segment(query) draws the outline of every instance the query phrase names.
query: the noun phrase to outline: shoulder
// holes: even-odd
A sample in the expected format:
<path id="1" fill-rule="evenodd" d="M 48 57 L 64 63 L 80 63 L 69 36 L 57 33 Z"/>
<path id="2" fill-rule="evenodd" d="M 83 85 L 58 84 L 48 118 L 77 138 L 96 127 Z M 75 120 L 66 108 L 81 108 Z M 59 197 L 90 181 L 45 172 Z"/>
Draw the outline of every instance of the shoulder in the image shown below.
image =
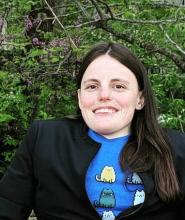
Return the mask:
<path id="1" fill-rule="evenodd" d="M 185 149 L 185 133 L 172 129 L 165 129 L 165 132 L 169 140 L 172 145 L 178 145 L 176 146 L 181 145 L 181 146 L 183 145 Z"/>
<path id="2" fill-rule="evenodd" d="M 185 165 L 185 133 L 175 130 L 171 129 L 170 129 L 165 129 L 165 132 L 168 138 L 170 146 L 171 146 L 172 153 L 174 158 L 176 162 L 183 160 Z"/>
<path id="3" fill-rule="evenodd" d="M 184 170 L 185 164 L 185 133 L 180 132 L 175 130 L 169 129 L 166 130 L 166 131 L 169 141 L 171 148 L 172 155 L 176 171 L 183 194 L 185 194 L 185 168 Z"/>
<path id="4" fill-rule="evenodd" d="M 71 115 L 70 115 L 59 119 L 54 119 L 40 120 L 36 120 L 32 123 L 34 127 L 35 126 L 36 126 L 40 128 L 48 128 L 61 126 L 62 127 L 68 127 L 72 126 L 73 127 L 83 123 L 83 121 L 81 117 L 74 115 L 75 116 Z"/>
<path id="5" fill-rule="evenodd" d="M 81 117 L 77 116 L 66 116 L 60 119 L 55 119 L 39 120 L 35 120 L 35 121 L 31 123 L 28 133 L 33 133 L 38 137 L 40 137 L 44 135 L 46 138 L 48 135 L 48 138 L 54 135 L 60 134 L 72 133 L 76 135 L 79 135 L 79 133 L 85 125 L 84 122 Z"/>

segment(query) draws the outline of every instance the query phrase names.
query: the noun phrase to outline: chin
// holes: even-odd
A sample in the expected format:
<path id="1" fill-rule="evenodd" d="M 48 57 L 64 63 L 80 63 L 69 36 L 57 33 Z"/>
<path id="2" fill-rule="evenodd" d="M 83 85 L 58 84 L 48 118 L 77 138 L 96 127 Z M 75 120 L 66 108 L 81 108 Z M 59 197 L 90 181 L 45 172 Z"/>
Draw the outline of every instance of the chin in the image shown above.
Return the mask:
<path id="1" fill-rule="evenodd" d="M 113 128 L 107 127 L 97 127 L 93 126 L 92 130 L 93 130 L 97 133 L 103 135 L 108 135 L 114 133 Z"/>

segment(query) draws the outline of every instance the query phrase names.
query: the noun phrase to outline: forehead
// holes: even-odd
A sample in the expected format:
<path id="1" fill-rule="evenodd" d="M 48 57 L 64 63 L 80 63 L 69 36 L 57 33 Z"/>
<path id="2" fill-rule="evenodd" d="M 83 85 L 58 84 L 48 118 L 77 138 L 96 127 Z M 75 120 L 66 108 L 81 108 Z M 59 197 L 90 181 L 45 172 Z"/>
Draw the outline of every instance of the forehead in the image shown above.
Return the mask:
<path id="1" fill-rule="evenodd" d="M 102 55 L 94 60 L 94 61 L 90 63 L 85 72 L 83 76 L 82 81 L 90 79 L 103 79 L 107 78 L 110 79 L 117 78 L 129 81 L 137 81 L 135 76 L 131 70 L 114 58 L 108 55 Z"/>
<path id="2" fill-rule="evenodd" d="M 88 75 L 88 76 L 97 74 L 101 75 L 101 73 L 110 73 L 114 74 L 118 73 L 118 74 L 120 73 L 124 75 L 126 73 L 131 73 L 129 74 L 134 75 L 133 72 L 124 65 L 114 58 L 108 55 L 102 55 L 91 62 L 87 68 L 84 74 L 84 75 Z"/>

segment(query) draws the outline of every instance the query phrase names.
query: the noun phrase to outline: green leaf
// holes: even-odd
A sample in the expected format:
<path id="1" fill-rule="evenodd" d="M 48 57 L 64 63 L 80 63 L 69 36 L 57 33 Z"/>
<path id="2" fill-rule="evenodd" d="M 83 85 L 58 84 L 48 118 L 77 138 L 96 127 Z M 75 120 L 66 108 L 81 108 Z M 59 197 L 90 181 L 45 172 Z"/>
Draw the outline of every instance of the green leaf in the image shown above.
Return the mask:
<path id="1" fill-rule="evenodd" d="M 15 119 L 14 117 L 8 114 L 0 113 L 0 123 L 7 123 L 12 120 Z"/>
<path id="2" fill-rule="evenodd" d="M 33 50 L 32 50 L 30 54 L 29 53 L 28 58 L 37 57 L 37 56 L 46 55 L 48 52 L 46 50 L 40 49 L 35 49 Z"/>
<path id="3" fill-rule="evenodd" d="M 51 59 L 51 63 L 55 63 L 59 61 L 59 58 L 58 57 L 54 57 Z"/>
<path id="4" fill-rule="evenodd" d="M 9 72 L 1 71 L 0 72 L 0 79 L 3 79 L 7 77 L 8 73 Z"/>

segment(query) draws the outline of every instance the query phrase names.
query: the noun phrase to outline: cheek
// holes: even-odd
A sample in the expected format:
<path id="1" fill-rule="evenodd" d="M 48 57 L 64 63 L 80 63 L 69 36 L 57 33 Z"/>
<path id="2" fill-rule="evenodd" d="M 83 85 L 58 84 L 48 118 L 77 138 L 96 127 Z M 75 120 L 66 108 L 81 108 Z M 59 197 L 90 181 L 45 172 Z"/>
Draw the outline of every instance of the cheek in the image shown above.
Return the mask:
<path id="1" fill-rule="evenodd" d="M 124 96 L 117 96 L 116 99 L 117 103 L 122 107 L 126 108 L 129 107 L 133 107 L 135 108 L 137 101 L 137 100 L 136 96 L 130 95 L 126 95 Z"/>
<path id="2" fill-rule="evenodd" d="M 95 99 L 91 96 L 90 98 L 88 95 L 83 95 L 83 93 L 80 97 L 81 105 L 82 108 L 89 108 L 95 103 Z"/>

